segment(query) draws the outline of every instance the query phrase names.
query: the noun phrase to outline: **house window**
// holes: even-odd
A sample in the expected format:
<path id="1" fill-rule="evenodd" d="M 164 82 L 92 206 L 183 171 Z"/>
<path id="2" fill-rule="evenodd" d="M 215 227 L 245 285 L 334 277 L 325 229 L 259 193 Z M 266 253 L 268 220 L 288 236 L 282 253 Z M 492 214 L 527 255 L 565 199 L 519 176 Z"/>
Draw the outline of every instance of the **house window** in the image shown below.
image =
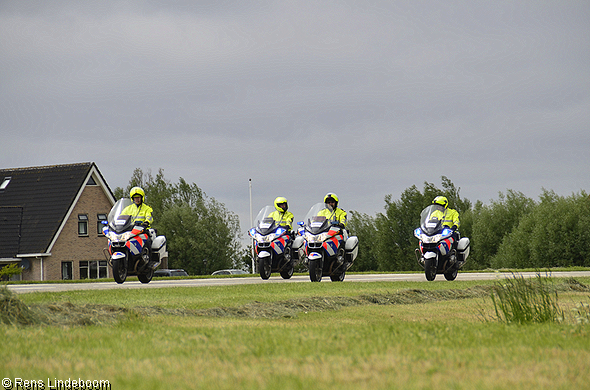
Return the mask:
<path id="1" fill-rule="evenodd" d="M 107 278 L 107 261 L 80 261 L 80 279 L 90 279 Z"/>
<path id="2" fill-rule="evenodd" d="M 11 177 L 5 177 L 3 181 L 0 185 L 0 190 L 2 190 L 6 189 L 6 188 L 10 182 L 11 181 Z"/>
<path id="3" fill-rule="evenodd" d="M 97 185 L 97 184 L 93 177 L 91 176 L 88 181 L 87 184 L 87 185 L 91 186 L 89 185 Z"/>
<path id="4" fill-rule="evenodd" d="M 72 280 L 73 278 L 73 266 L 71 261 L 69 262 L 62 262 L 62 280 Z"/>
<path id="5" fill-rule="evenodd" d="M 97 221 L 98 219 L 97 226 L 97 234 L 102 235 L 102 230 L 105 225 L 105 224 L 102 223 L 105 222 L 106 224 L 107 219 L 107 215 L 105 214 L 97 214 Z"/>
<path id="6" fill-rule="evenodd" d="M 88 215 L 86 214 L 79 214 L 78 217 L 78 235 L 81 236 L 88 236 Z"/>

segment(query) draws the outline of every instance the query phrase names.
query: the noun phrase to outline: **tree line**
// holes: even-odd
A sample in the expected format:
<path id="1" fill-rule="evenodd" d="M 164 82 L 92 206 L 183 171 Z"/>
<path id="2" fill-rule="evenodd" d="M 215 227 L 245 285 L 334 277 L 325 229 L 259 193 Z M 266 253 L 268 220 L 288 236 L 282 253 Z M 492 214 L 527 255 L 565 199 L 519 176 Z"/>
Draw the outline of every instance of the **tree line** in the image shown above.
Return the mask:
<path id="1" fill-rule="evenodd" d="M 565 197 L 557 195 L 554 191 L 544 190 L 537 201 L 513 190 L 508 190 L 486 205 L 478 200 L 475 204 L 460 196 L 460 190 L 447 177 L 441 176 L 441 187 L 425 182 L 422 190 L 413 185 L 402 192 L 400 199 L 394 200 L 390 194 L 385 197 L 384 211 L 373 216 L 353 211 L 349 212 L 348 230 L 359 238 L 359 253 L 351 271 L 421 271 L 414 254 L 419 242 L 412 233 L 419 224 L 420 213 L 438 195 L 447 196 L 450 206 L 460 213 L 461 226 L 459 230 L 462 236 L 471 238 L 471 253 L 464 269 L 539 268 L 583 266 L 590 266 L 590 252 L 586 250 L 590 237 L 590 199 L 585 191 Z M 194 183 L 190 184 L 180 177 L 177 184 L 166 180 L 161 168 L 155 176 L 136 168 L 126 189 L 116 188 L 114 193 L 117 198 L 125 197 L 133 186 L 141 186 L 146 194 L 146 201 L 154 210 L 154 228 L 167 237 L 170 268 L 184 268 L 190 274 L 208 274 L 222 268 L 247 268 L 251 265 L 250 250 L 241 246 L 241 235 L 238 217 L 221 203 L 210 197 Z"/>

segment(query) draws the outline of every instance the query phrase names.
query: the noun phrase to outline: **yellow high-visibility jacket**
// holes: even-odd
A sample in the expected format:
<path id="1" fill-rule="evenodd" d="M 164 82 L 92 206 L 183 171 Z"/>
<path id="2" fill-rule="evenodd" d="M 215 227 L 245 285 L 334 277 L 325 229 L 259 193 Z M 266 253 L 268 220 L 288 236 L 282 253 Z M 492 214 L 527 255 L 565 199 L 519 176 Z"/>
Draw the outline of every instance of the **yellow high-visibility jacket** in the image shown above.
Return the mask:
<path id="1" fill-rule="evenodd" d="M 153 209 L 149 206 L 147 204 L 143 203 L 139 206 L 134 203 L 125 208 L 121 213 L 121 215 L 130 215 L 133 221 L 142 223 L 147 222 L 149 228 L 153 221 L 152 213 Z"/>
<path id="2" fill-rule="evenodd" d="M 347 221 L 347 214 L 344 210 L 337 207 L 335 210 L 331 211 L 327 208 L 321 210 L 318 214 L 318 216 L 325 216 L 328 220 L 335 221 L 339 222 L 340 223 L 346 227 Z"/>
<path id="3" fill-rule="evenodd" d="M 284 212 L 274 211 L 268 215 L 268 217 L 272 217 L 277 223 L 280 227 L 281 226 L 285 227 L 292 231 L 292 224 L 294 217 L 292 213 L 288 211 Z"/>
<path id="4" fill-rule="evenodd" d="M 435 217 L 442 221 L 442 224 L 451 228 L 455 225 L 458 229 L 460 225 L 459 214 L 456 210 L 452 209 L 446 209 L 443 211 L 438 211 L 440 210 L 434 211 L 431 215 L 431 217 Z"/>

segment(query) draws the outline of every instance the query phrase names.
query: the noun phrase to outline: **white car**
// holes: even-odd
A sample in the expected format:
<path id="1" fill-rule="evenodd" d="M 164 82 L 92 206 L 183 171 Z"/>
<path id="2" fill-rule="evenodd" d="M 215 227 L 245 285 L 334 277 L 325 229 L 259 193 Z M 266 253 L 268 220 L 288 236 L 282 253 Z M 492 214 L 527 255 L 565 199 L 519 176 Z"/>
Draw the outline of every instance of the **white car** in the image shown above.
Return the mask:
<path id="1" fill-rule="evenodd" d="M 184 276 L 188 276 L 188 273 L 183 269 L 157 269 L 154 273 L 153 277 L 165 277 Z"/>

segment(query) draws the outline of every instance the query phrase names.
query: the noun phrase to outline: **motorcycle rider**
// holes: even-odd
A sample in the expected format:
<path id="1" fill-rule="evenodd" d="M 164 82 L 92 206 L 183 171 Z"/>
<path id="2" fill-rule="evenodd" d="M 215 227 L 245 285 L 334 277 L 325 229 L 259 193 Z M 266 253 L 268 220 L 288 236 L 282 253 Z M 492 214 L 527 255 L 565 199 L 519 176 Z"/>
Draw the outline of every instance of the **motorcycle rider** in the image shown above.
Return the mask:
<path id="1" fill-rule="evenodd" d="M 459 234 L 457 230 L 460 226 L 459 213 L 455 210 L 448 207 L 448 199 L 444 196 L 437 196 L 433 199 L 432 204 L 440 206 L 441 207 L 431 214 L 431 217 L 435 217 L 442 221 L 442 225 L 450 228 L 454 232 L 450 238 L 451 242 L 451 248 L 456 249 L 457 244 L 459 240 Z"/>
<path id="2" fill-rule="evenodd" d="M 290 239 L 285 248 L 285 253 L 288 253 L 291 258 L 294 258 L 294 252 L 292 249 L 292 245 L 294 236 L 294 232 L 292 230 L 292 224 L 294 217 L 292 213 L 288 211 L 288 202 L 286 198 L 278 196 L 280 197 L 275 198 L 274 203 L 275 211 L 268 215 L 268 217 L 272 217 L 278 225 L 287 229 Z"/>
<path id="3" fill-rule="evenodd" d="M 134 203 L 124 208 L 120 215 L 130 215 L 136 225 L 142 225 L 149 229 L 153 220 L 152 214 L 153 210 L 152 208 L 143 202 L 145 195 L 144 190 L 140 187 L 135 186 L 130 191 L 130 197 L 133 202 Z"/>
<path id="4" fill-rule="evenodd" d="M 132 219 L 135 225 L 142 225 L 148 230 L 148 239 L 146 245 L 149 251 L 149 258 L 151 258 L 151 254 L 152 234 L 155 234 L 150 227 L 153 220 L 152 214 L 153 210 L 150 206 L 143 202 L 145 195 L 144 190 L 140 187 L 135 187 L 131 188 L 129 196 L 134 203 L 124 208 L 120 215 L 129 215 Z"/>
<path id="5" fill-rule="evenodd" d="M 326 208 L 322 210 L 318 213 L 318 216 L 325 216 L 329 220 L 336 222 L 342 229 L 346 229 L 347 219 L 347 213 L 342 209 L 338 207 L 339 197 L 334 193 L 328 192 L 324 197 L 324 201 Z"/>

